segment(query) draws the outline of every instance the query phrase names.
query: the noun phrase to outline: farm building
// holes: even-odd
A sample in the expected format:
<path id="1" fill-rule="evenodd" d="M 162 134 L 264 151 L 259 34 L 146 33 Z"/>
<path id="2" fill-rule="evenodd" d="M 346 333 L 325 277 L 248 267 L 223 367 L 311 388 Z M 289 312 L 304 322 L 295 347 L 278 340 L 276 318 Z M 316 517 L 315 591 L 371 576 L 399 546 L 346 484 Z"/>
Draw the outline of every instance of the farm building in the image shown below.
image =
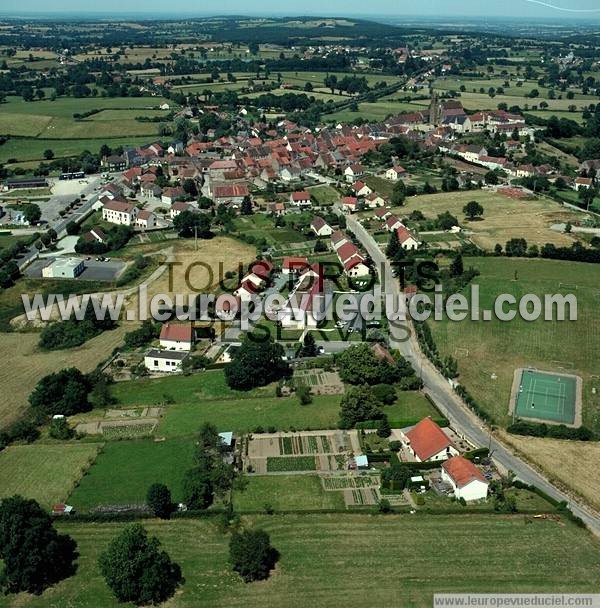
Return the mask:
<path id="1" fill-rule="evenodd" d="M 484 476 L 481 472 L 472 462 L 461 456 L 454 456 L 442 464 L 441 471 L 442 479 L 448 483 L 453 487 L 456 498 L 462 498 L 466 501 L 470 501 L 479 500 L 487 497 L 488 488 L 488 484 Z"/>
<path id="2" fill-rule="evenodd" d="M 174 373 L 175 372 L 180 371 L 183 361 L 187 358 L 188 354 L 187 352 L 177 351 L 167 351 L 155 349 L 152 349 L 146 353 L 144 360 L 144 365 L 149 371 Z"/>

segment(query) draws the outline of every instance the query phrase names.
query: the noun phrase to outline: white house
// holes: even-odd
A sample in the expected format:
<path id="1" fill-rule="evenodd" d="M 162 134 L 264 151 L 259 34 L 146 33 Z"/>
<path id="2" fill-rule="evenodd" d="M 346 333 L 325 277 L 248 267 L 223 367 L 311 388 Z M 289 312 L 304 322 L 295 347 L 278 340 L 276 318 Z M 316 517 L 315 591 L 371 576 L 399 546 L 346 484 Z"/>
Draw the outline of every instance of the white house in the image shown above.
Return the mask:
<path id="1" fill-rule="evenodd" d="M 402 222 L 395 216 L 394 215 L 390 215 L 385 221 L 385 226 L 388 232 L 393 232 L 397 230 L 402 226 L 403 226 Z"/>
<path id="2" fill-rule="evenodd" d="M 103 220 L 114 224 L 130 226 L 134 224 L 138 214 L 138 209 L 133 204 L 115 199 L 115 200 L 106 201 L 103 207 L 102 212 Z"/>
<path id="3" fill-rule="evenodd" d="M 407 228 L 402 224 L 396 231 L 399 243 L 403 249 L 408 250 L 416 250 L 419 246 L 419 242 Z"/>
<path id="4" fill-rule="evenodd" d="M 309 263 L 308 258 L 304 257 L 293 256 L 289 256 L 284 258 L 282 264 L 282 275 L 288 275 L 293 274 L 298 275 L 302 273 L 309 267 Z"/>
<path id="5" fill-rule="evenodd" d="M 481 472 L 472 462 L 461 456 L 454 456 L 443 463 L 441 469 L 441 475 L 443 480 L 452 486 L 456 498 L 461 498 L 468 502 L 483 499 L 487 497 L 488 487 L 488 483 L 484 476 Z"/>
<path id="6" fill-rule="evenodd" d="M 179 351 L 167 351 L 155 349 L 151 349 L 146 354 L 144 360 L 145 367 L 150 371 L 171 373 L 180 371 L 183 361 L 187 358 L 188 354 L 187 352 Z"/>
<path id="7" fill-rule="evenodd" d="M 370 269 L 365 263 L 365 258 L 354 244 L 348 241 L 342 244 L 337 250 L 338 258 L 344 268 L 345 273 L 349 276 L 356 277 L 366 276 L 370 274 Z"/>
<path id="8" fill-rule="evenodd" d="M 574 185 L 574 189 L 578 191 L 582 189 L 588 189 L 592 187 L 593 182 L 592 178 L 581 177 L 577 177 L 575 180 Z"/>
<path id="9" fill-rule="evenodd" d="M 340 200 L 343 210 L 351 213 L 355 212 L 358 208 L 358 199 L 353 196 L 345 196 Z"/>
<path id="10" fill-rule="evenodd" d="M 291 193 L 290 198 L 290 202 L 293 206 L 302 208 L 311 206 L 311 196 L 309 192 L 305 191 L 295 192 Z"/>
<path id="11" fill-rule="evenodd" d="M 384 207 L 386 203 L 385 199 L 379 195 L 377 193 L 373 192 L 365 198 L 365 202 L 366 206 L 372 209 L 379 207 Z"/>
<path id="12" fill-rule="evenodd" d="M 191 324 L 172 324 L 168 322 L 162 326 L 159 339 L 161 347 L 167 350 L 182 351 L 189 351 L 192 349 L 193 341 L 193 329 Z"/>
<path id="13" fill-rule="evenodd" d="M 333 230 L 331 226 L 322 218 L 316 215 L 311 222 L 311 228 L 314 233 L 318 236 L 331 236 Z"/>
<path id="14" fill-rule="evenodd" d="M 398 165 L 387 170 L 385 174 L 386 178 L 392 181 L 397 181 L 403 176 L 407 173 L 405 169 L 402 166 Z"/>
<path id="15" fill-rule="evenodd" d="M 339 230 L 332 233 L 331 237 L 332 245 L 336 251 L 345 243 L 349 242 L 348 237 L 341 231 Z"/>
<path id="16" fill-rule="evenodd" d="M 364 197 L 372 194 L 373 190 L 362 181 L 357 181 L 352 185 L 352 189 L 356 197 Z"/>
<path id="17" fill-rule="evenodd" d="M 404 434 L 404 443 L 417 462 L 436 461 L 441 461 L 460 454 L 449 437 L 430 417 L 426 417 L 411 429 Z"/>
<path id="18" fill-rule="evenodd" d="M 350 165 L 344 170 L 344 174 L 347 182 L 353 182 L 359 177 L 363 175 L 364 171 L 363 167 L 358 163 Z"/>
<path id="19" fill-rule="evenodd" d="M 137 215 L 135 222 L 135 227 L 145 230 L 155 228 L 157 224 L 156 217 L 154 213 L 148 210 L 140 210 Z"/>

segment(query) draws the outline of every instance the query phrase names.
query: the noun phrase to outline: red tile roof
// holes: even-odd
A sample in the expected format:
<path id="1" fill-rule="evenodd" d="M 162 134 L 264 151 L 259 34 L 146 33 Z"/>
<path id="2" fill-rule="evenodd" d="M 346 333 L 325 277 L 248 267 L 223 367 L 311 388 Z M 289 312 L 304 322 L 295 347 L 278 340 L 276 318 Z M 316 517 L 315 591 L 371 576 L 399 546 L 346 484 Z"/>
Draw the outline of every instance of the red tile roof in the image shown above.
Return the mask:
<path id="1" fill-rule="evenodd" d="M 457 487 L 461 488 L 467 485 L 474 480 L 478 480 L 487 484 L 487 482 L 484 476 L 481 472 L 473 463 L 462 456 L 454 456 L 443 463 L 442 466 L 447 473 L 453 480 Z"/>
<path id="2" fill-rule="evenodd" d="M 309 260 L 305 257 L 285 257 L 282 264 L 282 269 L 293 270 L 302 270 L 309 265 Z"/>
<path id="3" fill-rule="evenodd" d="M 449 438 L 435 422 L 429 417 L 422 420 L 409 431 L 406 434 L 412 449 L 421 461 L 425 461 L 453 445 Z"/>
<path id="4" fill-rule="evenodd" d="M 192 338 L 193 332 L 191 324 L 174 324 L 166 323 L 161 327 L 160 340 L 183 342 L 192 342 Z"/>
<path id="5" fill-rule="evenodd" d="M 309 192 L 303 191 L 299 191 L 301 192 L 293 192 L 291 196 L 292 200 L 296 202 L 300 201 L 311 200 L 311 196 Z"/>

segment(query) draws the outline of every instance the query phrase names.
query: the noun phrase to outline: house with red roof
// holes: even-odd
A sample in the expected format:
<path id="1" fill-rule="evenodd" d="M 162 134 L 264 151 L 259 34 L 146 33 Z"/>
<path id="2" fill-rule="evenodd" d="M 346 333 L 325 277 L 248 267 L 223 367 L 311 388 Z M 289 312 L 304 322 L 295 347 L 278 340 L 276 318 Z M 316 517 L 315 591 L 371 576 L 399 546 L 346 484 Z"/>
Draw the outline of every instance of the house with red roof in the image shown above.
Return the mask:
<path id="1" fill-rule="evenodd" d="M 392 181 L 398 181 L 402 177 L 407 175 L 407 171 L 400 165 L 396 165 L 387 170 L 385 174 L 386 178 Z"/>
<path id="2" fill-rule="evenodd" d="M 250 195 L 248 185 L 244 182 L 238 182 L 240 183 L 226 184 L 216 184 L 212 186 L 212 193 L 214 202 L 217 206 L 221 204 L 230 205 L 235 208 L 240 207 L 245 197 Z"/>
<path id="3" fill-rule="evenodd" d="M 349 276 L 354 277 L 366 276 L 370 274 L 370 270 L 365 262 L 365 258 L 356 246 L 352 242 L 348 241 L 340 246 L 337 250 L 338 259 L 344 268 L 344 272 Z"/>
<path id="4" fill-rule="evenodd" d="M 290 202 L 294 207 L 298 207 L 303 208 L 311 206 L 311 196 L 309 192 L 305 191 L 298 191 L 296 192 L 292 192 L 290 196 Z"/>
<path id="5" fill-rule="evenodd" d="M 288 275 L 291 274 L 299 274 L 305 270 L 309 265 L 309 260 L 305 257 L 290 256 L 284 258 L 282 264 L 282 274 Z"/>
<path id="6" fill-rule="evenodd" d="M 448 435 L 429 417 L 422 420 L 408 431 L 404 435 L 404 443 L 417 462 L 436 461 L 446 460 L 451 457 L 460 454 Z"/>
<path id="7" fill-rule="evenodd" d="M 352 186 L 352 190 L 357 197 L 362 197 L 370 195 L 374 191 L 362 181 L 356 181 Z"/>
<path id="8" fill-rule="evenodd" d="M 385 226 L 387 230 L 387 231 L 392 232 L 396 231 L 397 229 L 404 225 L 402 223 L 395 215 L 390 215 L 385 221 Z"/>
<path id="9" fill-rule="evenodd" d="M 358 199 L 353 196 L 346 196 L 341 198 L 341 205 L 344 211 L 352 213 L 358 210 Z"/>
<path id="10" fill-rule="evenodd" d="M 134 224 L 138 213 L 138 210 L 136 206 L 126 201 L 118 199 L 109 200 L 105 199 L 102 211 L 103 220 L 114 224 L 130 226 Z"/>
<path id="11" fill-rule="evenodd" d="M 193 344 L 193 329 L 191 324 L 179 324 L 167 322 L 162 326 L 159 338 L 161 348 L 169 350 L 182 351 L 191 351 Z"/>
<path id="12" fill-rule="evenodd" d="M 452 486 L 456 498 L 461 498 L 468 502 L 471 501 L 485 499 L 487 496 L 489 484 L 480 470 L 470 461 L 459 455 L 448 459 L 442 464 L 441 471 L 442 480 L 446 482 Z"/>
<path id="13" fill-rule="evenodd" d="M 380 220 L 380 221 L 384 221 L 393 214 L 391 214 L 391 213 L 388 209 L 382 208 L 377 208 L 374 212 L 374 218 Z"/>
<path id="14" fill-rule="evenodd" d="M 140 210 L 137 215 L 135 222 L 135 227 L 143 230 L 155 228 L 157 224 L 157 220 L 155 215 L 152 211 L 148 210 Z"/>
<path id="15" fill-rule="evenodd" d="M 349 241 L 348 237 L 342 231 L 338 230 L 333 232 L 331 236 L 331 241 L 333 246 L 336 251 L 345 243 Z"/>
<path id="16" fill-rule="evenodd" d="M 396 231 L 399 243 L 403 249 L 408 250 L 416 250 L 419 246 L 419 242 L 409 230 L 402 224 Z"/>
<path id="17" fill-rule="evenodd" d="M 374 192 L 365 197 L 365 205 L 369 208 L 373 209 L 379 207 L 384 207 L 386 203 L 386 199 Z"/>
<path id="18" fill-rule="evenodd" d="M 310 226 L 312 231 L 319 237 L 326 236 L 330 236 L 333 232 L 332 228 L 323 218 L 319 216 L 315 216 L 312 221 Z"/>
<path id="19" fill-rule="evenodd" d="M 347 182 L 352 183 L 364 174 L 364 170 L 363 166 L 359 163 L 355 163 L 350 165 L 344 170 L 344 174 Z"/>

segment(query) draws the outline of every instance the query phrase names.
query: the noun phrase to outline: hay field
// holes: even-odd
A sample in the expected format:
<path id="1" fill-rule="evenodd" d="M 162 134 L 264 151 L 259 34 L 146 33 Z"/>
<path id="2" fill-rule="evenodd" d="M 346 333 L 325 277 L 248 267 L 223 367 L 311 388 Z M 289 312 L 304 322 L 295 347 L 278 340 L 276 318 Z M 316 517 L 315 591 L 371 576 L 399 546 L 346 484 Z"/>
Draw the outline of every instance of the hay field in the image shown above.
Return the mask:
<path id="1" fill-rule="evenodd" d="M 99 335 L 80 347 L 68 350 L 43 352 L 38 349 L 39 333 L 0 333 L 0 339 L 2 346 L 0 353 L 0 384 L 4 396 L 0 402 L 0 429 L 18 418 L 27 406 L 27 398 L 39 380 L 44 376 L 67 367 L 77 367 L 84 373 L 91 372 L 96 366 L 110 355 L 113 349 L 122 343 L 127 327 L 121 326 L 113 330 Z"/>
<path id="2" fill-rule="evenodd" d="M 176 595 L 164 605 L 170 608 L 247 608 L 319 606 L 325 608 L 374 606 L 431 607 L 433 592 L 597 592 L 600 573 L 600 556 L 598 541 L 568 522 L 538 521 L 526 526 L 522 516 L 468 515 L 413 516 L 408 514 L 385 516 L 335 514 L 331 515 L 285 515 L 244 517 L 243 525 L 265 529 L 282 557 L 268 581 L 247 584 L 231 571 L 227 561 L 229 536 L 222 533 L 210 519 L 161 521 L 150 520 L 143 522 L 150 534 L 158 536 L 164 548 L 181 567 L 186 581 Z M 38 596 L 21 595 L 7 599 L 9 606 L 23 608 L 61 606 L 105 608 L 117 605 L 98 570 L 98 555 L 124 526 L 120 523 L 65 523 L 57 524 L 60 531 L 73 535 L 81 555 L 77 574 Z M 398 551 L 400 546 L 410 558 L 398 563 Z"/>
<path id="3" fill-rule="evenodd" d="M 529 244 L 545 245 L 548 241 L 558 246 L 570 245 L 573 241 L 573 237 L 550 230 L 552 224 L 564 222 L 574 223 L 582 219 L 583 215 L 566 209 L 553 201 L 543 198 L 519 201 L 491 191 L 465 191 L 418 196 L 408 198 L 403 206 L 392 210 L 399 217 L 408 216 L 412 210 L 420 210 L 428 219 L 433 218 L 447 210 L 457 218 L 464 229 L 472 233 L 471 239 L 479 246 L 490 251 L 499 242 L 504 248 L 505 243 L 512 238 L 525 238 Z M 483 220 L 467 222 L 462 211 L 465 204 L 473 200 L 478 201 L 484 208 Z"/>
<path id="4" fill-rule="evenodd" d="M 600 509 L 600 454 L 600 442 L 583 442 L 519 436 L 501 432 L 501 437 L 508 443 L 528 458 L 531 462 L 539 467 L 552 479 L 574 491 L 596 509 Z"/>
<path id="5" fill-rule="evenodd" d="M 43 506 L 48 508 L 57 503 L 66 501 L 72 489 L 95 459 L 101 444 L 89 443 L 46 445 L 38 443 L 34 445 L 10 446 L 0 453 L 0 498 L 7 497 L 17 494 L 36 500 Z"/>

